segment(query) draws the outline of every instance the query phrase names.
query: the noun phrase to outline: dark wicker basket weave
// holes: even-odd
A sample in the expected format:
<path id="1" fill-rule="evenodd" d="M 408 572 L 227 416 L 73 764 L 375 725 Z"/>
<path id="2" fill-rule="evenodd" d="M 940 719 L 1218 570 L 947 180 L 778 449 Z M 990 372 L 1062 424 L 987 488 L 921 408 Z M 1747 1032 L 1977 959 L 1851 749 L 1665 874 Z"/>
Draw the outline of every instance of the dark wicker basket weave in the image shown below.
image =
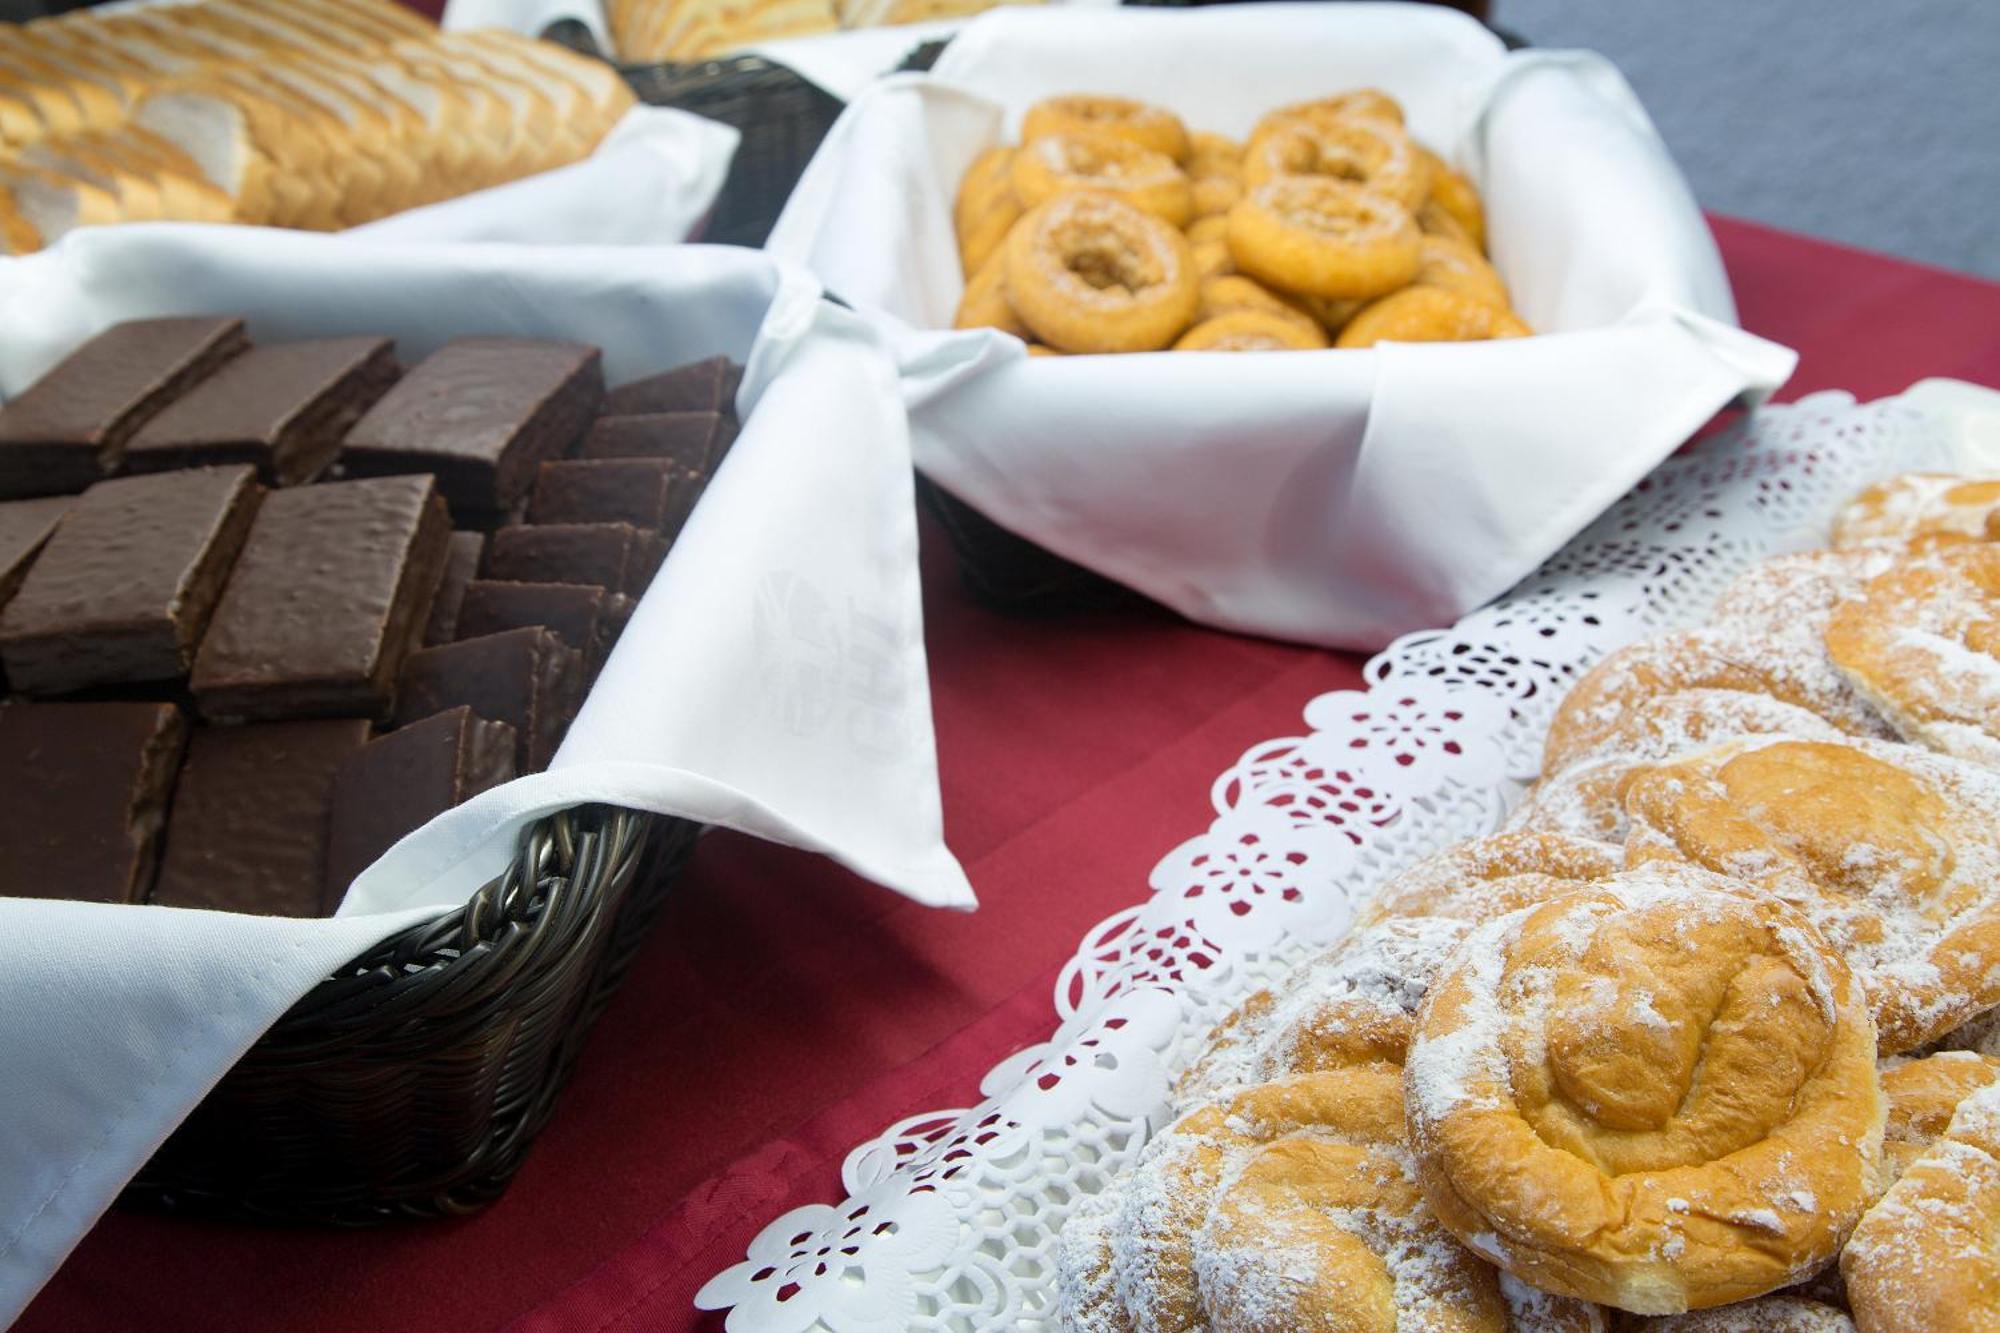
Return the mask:
<path id="1" fill-rule="evenodd" d="M 125 1191 L 128 1203 L 257 1221 L 357 1225 L 471 1213 L 500 1195 L 547 1118 L 591 1027 L 621 980 L 699 832 L 692 823 L 593 805 L 559 813 L 529 826 L 510 871 L 478 892 L 463 909 L 393 937 L 324 981 L 276 1023 L 165 1143 Z"/>

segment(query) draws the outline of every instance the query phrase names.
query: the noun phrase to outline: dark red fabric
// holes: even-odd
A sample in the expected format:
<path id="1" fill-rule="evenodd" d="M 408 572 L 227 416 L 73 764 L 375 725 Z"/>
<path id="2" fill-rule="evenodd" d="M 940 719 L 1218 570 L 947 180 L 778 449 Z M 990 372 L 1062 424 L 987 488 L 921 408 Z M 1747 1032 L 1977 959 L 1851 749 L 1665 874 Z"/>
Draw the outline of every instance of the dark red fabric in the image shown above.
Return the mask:
<path id="1" fill-rule="evenodd" d="M 839 1199 L 838 1166 L 851 1146 L 909 1114 L 976 1101 L 978 1076 L 1004 1055 L 1049 1034 L 1053 978 L 1084 929 L 1141 896 L 1152 862 L 1205 823 L 1209 780 L 1251 743 L 1291 732 L 1312 695 L 1359 682 L 1354 659 L 1202 631 L 1146 609 L 1076 620 L 1020 621 L 984 612 L 964 597 L 938 533 L 925 530 L 926 613 L 948 832 L 985 904 L 972 916 L 919 909 L 815 859 L 726 833 L 709 836 L 627 985 L 599 1026 L 558 1115 L 507 1196 L 473 1220 L 355 1233 L 268 1231 L 113 1212 L 95 1229 L 18 1325 L 20 1332 L 405 1329 L 643 1330 L 722 1326 L 690 1308 L 691 1294 L 783 1209 Z M 1716 225 L 1747 327 L 1800 348 L 1804 358 L 1789 394 L 1833 386 L 1876 397 L 1935 373 L 2000 384 L 2000 286 L 1722 219 Z"/>

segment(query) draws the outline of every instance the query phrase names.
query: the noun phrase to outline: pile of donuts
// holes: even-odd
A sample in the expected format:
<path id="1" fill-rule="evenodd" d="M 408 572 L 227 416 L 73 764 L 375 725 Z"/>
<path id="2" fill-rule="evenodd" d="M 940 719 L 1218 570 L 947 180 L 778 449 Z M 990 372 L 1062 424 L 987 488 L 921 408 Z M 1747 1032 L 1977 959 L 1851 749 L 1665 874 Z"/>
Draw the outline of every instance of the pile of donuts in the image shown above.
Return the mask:
<path id="1" fill-rule="evenodd" d="M 1229 1016 L 1176 1088 L 1177 1118 L 1065 1225 L 1057 1255 L 1063 1316 L 1071 1330 L 1604 1330 L 1915 1333 L 2000 1327 L 2000 482 L 1911 473 L 1868 488 L 1840 514 L 1829 549 L 1766 559 L 1726 588 L 1704 627 L 1659 635 L 1610 654 L 1580 679 L 1552 719 L 1541 780 L 1503 829 L 1419 864 L 1380 888 L 1344 940 Z"/>
<path id="2" fill-rule="evenodd" d="M 1253 351 L 1367 347 L 1381 341 L 1465 341 L 1528 335 L 1486 253 L 1483 206 L 1473 184 L 1405 132 L 1402 108 L 1383 91 L 1363 89 L 1275 110 L 1259 120 L 1246 142 L 1188 129 L 1170 110 L 1118 97 L 1062 96 L 1039 101 L 1024 113 L 1021 145 L 994 147 L 978 157 L 960 183 L 953 218 L 966 285 L 954 326 L 998 328 L 1022 338 L 1036 354 L 1139 352 L 1161 350 Z"/>

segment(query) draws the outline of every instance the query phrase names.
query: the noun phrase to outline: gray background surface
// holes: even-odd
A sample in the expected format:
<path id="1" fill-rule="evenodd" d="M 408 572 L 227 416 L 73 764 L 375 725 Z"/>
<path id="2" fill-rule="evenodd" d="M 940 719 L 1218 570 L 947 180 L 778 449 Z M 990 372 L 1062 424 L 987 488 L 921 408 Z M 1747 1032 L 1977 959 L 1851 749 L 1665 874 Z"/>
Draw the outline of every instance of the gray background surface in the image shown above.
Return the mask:
<path id="1" fill-rule="evenodd" d="M 1675 0 L 1495 0 L 1493 21 L 1542 48 L 1582 47 L 1599 51 L 1618 64 L 1639 94 L 1706 208 L 1946 267 L 2000 279 L 2000 0 Z"/>

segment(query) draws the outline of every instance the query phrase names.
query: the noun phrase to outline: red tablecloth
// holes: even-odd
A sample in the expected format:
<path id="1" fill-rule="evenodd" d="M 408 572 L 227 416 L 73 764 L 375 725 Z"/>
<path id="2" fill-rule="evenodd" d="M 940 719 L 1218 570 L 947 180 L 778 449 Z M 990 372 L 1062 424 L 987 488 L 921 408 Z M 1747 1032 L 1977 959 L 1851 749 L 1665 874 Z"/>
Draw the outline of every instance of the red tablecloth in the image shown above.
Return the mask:
<path id="1" fill-rule="evenodd" d="M 114 1212 L 97 1227 L 16 1327 L 23 1333 L 105 1330 L 576 1329 L 720 1328 L 688 1301 L 777 1212 L 839 1197 L 837 1167 L 850 1146 L 908 1114 L 976 1101 L 978 1077 L 996 1060 L 1050 1032 L 1052 979 L 1084 929 L 1141 896 L 1152 862 L 1206 821 L 1208 781 L 1251 743 L 1296 729 L 1300 707 L 1316 693 L 1358 684 L 1355 659 L 1206 632 L 1143 609 L 1076 621 L 1020 622 L 970 605 L 936 533 L 926 532 L 926 613 L 948 832 L 985 904 L 972 916 L 928 911 L 864 884 L 816 859 L 724 833 L 705 838 L 681 890 L 592 1040 L 559 1113 L 505 1198 L 470 1221 L 351 1233 L 269 1231 Z M 2000 286 L 1722 219 L 1717 229 L 1747 327 L 1801 349 L 1803 360 L 1788 395 L 1835 387 L 1880 397 L 1930 374 L 2000 383 Z"/>

